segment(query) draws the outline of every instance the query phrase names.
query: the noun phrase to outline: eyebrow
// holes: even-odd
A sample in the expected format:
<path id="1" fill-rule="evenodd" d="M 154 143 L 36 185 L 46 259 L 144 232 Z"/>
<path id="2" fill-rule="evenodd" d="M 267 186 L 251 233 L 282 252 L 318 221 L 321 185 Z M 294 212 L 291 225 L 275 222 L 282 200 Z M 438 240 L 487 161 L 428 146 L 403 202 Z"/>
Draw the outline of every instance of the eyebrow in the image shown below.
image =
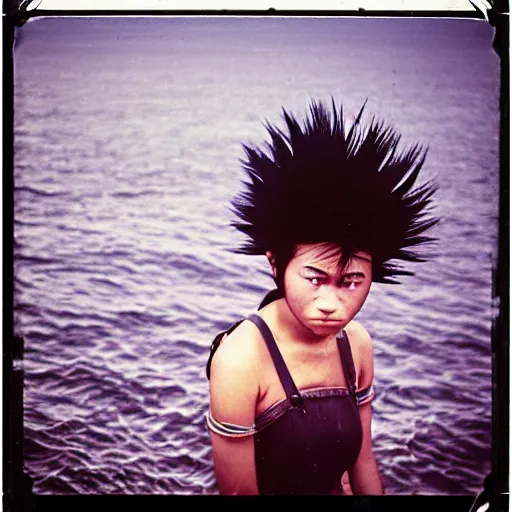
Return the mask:
<path id="1" fill-rule="evenodd" d="M 305 269 L 312 271 L 326 277 L 331 277 L 331 275 L 327 272 L 321 269 L 309 265 L 305 265 L 304 268 Z M 358 271 L 343 272 L 343 275 L 352 275 L 365 276 L 364 272 L 357 270 Z"/>
<path id="2" fill-rule="evenodd" d="M 305 264 L 304 269 L 309 270 L 327 277 L 331 276 L 330 275 L 329 273 L 325 271 L 315 267 L 309 265 L 306 265 Z"/>

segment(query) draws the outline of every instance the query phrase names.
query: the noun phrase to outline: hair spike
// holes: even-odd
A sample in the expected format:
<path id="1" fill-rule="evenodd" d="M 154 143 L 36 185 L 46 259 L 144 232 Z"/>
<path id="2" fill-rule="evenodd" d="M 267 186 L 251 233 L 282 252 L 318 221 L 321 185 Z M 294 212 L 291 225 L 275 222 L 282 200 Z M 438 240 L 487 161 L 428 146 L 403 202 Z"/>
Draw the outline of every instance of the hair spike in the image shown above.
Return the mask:
<path id="1" fill-rule="evenodd" d="M 428 151 L 417 143 L 401 152 L 397 149 L 402 136 L 393 127 L 373 117 L 368 125 L 363 126 L 362 117 L 367 101 L 363 104 L 347 133 L 342 105 L 337 108 L 333 96 L 330 105 L 312 99 L 302 125 L 294 115 L 283 108 L 282 115 L 286 126 L 282 129 L 266 121 L 264 125 L 270 137 L 261 149 L 243 144 L 245 155 L 242 166 L 248 178 L 244 183 L 245 189 L 232 200 L 232 210 L 236 217 L 232 225 L 246 235 L 246 242 L 236 251 L 245 254 L 264 254 L 269 250 L 282 259 L 289 259 L 299 243 L 334 243 L 341 248 L 341 265 L 345 264 L 355 252 L 362 250 L 372 254 L 373 281 L 398 282 L 393 278 L 413 274 L 404 270 L 390 260 L 414 262 L 425 261 L 416 248 L 435 240 L 423 234 L 437 223 L 439 219 L 429 216 L 431 200 L 436 188 L 432 181 L 414 188 Z"/>

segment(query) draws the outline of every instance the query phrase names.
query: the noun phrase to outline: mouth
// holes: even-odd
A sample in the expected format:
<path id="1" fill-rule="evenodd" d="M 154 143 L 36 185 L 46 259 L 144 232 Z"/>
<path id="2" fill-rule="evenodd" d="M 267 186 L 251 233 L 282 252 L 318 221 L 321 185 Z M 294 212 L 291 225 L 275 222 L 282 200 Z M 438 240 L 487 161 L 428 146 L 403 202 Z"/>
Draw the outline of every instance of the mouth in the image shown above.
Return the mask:
<path id="1" fill-rule="evenodd" d="M 341 327 L 345 325 L 345 322 L 341 320 L 323 319 L 312 319 L 311 322 L 312 324 L 320 326 L 333 327 Z"/>

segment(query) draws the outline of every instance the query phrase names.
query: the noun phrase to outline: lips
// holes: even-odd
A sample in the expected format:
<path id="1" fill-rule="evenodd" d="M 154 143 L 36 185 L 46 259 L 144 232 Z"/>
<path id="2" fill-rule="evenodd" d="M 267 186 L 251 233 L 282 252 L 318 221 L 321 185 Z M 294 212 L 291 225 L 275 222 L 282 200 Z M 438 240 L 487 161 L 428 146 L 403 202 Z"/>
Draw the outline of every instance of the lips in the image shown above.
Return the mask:
<path id="1" fill-rule="evenodd" d="M 321 319 L 312 319 L 311 322 L 312 323 L 316 325 L 322 325 L 330 327 L 342 327 L 345 323 L 341 320 Z"/>

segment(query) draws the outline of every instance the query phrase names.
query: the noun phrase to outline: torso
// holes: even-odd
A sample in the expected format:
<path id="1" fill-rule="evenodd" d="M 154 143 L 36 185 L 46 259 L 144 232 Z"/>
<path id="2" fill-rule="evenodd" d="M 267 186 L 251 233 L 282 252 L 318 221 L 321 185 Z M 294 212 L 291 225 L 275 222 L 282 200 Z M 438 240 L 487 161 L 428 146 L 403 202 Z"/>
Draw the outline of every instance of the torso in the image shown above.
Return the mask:
<path id="1" fill-rule="evenodd" d="M 234 354 L 235 366 L 237 358 L 251 363 L 247 371 L 255 398 L 254 421 L 255 426 L 254 445 L 257 483 L 260 494 L 330 494 L 339 488 L 342 475 L 355 463 L 362 441 L 361 423 L 354 388 L 347 385 L 347 378 L 354 385 L 363 383 L 372 376 L 364 372 L 364 356 L 369 354 L 365 348 L 364 329 L 355 321 L 350 322 L 339 334 L 324 338 L 294 339 L 285 330 L 286 323 L 279 314 L 279 299 L 275 299 L 246 320 L 235 324 L 224 337 L 213 343 L 210 364 L 215 343 L 225 343 L 224 354 Z M 278 374 L 285 375 L 287 394 Z M 301 397 L 296 405 L 296 390 Z M 274 360 L 275 348 L 280 355 Z"/>
<path id="2" fill-rule="evenodd" d="M 249 321 L 259 325 L 261 318 L 270 330 L 270 336 L 259 331 L 262 338 L 257 345 L 259 395 L 256 404 L 256 432 L 254 442 L 257 484 L 260 494 L 332 494 L 340 485 L 342 474 L 354 464 L 361 446 L 362 434 L 358 408 L 354 396 L 348 390 L 346 370 L 352 363 L 345 367 L 348 347 L 346 334 L 340 335 L 345 341 L 345 348 L 341 348 L 343 343 L 334 336 L 307 342 L 290 339 L 286 332 L 272 321 L 273 313 L 270 305 Z M 283 362 L 271 357 L 269 344 L 277 347 Z M 287 381 L 289 375 L 293 381 L 292 390 L 288 381 L 285 394 L 279 375 Z M 294 389 L 298 389 L 302 401 L 294 406 Z"/>
<path id="3" fill-rule="evenodd" d="M 288 369 L 297 387 L 300 391 L 318 388 L 348 387 L 346 381 L 341 363 L 335 335 L 329 337 L 319 345 L 309 346 L 305 344 L 296 343 L 282 335 L 276 321 L 276 301 L 264 307 L 258 313 L 265 321 L 271 330 Z M 255 361 L 258 372 L 259 389 L 255 412 L 256 418 L 273 405 L 286 397 L 274 364 L 263 339 L 256 327 L 254 327 L 256 361 Z M 350 339 L 352 330 L 349 323 L 345 328 L 351 342 L 352 353 L 357 377 L 358 371 L 358 364 L 357 351 L 354 346 L 354 340 Z"/>
<path id="4" fill-rule="evenodd" d="M 354 464 L 361 446 L 362 434 L 359 413 L 354 393 L 347 390 L 348 367 L 355 369 L 356 382 L 362 375 L 358 345 L 361 328 L 357 322 L 348 323 L 338 341 L 335 334 L 325 338 L 293 339 L 279 321 L 279 300 L 275 300 L 259 310 L 257 315 L 270 331 L 271 342 L 254 315 L 233 327 L 222 340 L 229 352 L 234 350 L 246 361 L 251 361 L 251 381 L 258 387 L 255 405 L 255 428 L 254 442 L 257 483 L 260 494 L 331 494 L 340 484 L 342 474 Z M 284 371 L 293 381 L 292 386 L 298 390 L 302 401 L 297 408 L 291 400 L 293 393 L 287 380 L 288 399 L 277 370 L 278 365 L 282 376 Z M 284 362 L 275 362 L 270 353 L 269 343 L 277 349 Z"/>

